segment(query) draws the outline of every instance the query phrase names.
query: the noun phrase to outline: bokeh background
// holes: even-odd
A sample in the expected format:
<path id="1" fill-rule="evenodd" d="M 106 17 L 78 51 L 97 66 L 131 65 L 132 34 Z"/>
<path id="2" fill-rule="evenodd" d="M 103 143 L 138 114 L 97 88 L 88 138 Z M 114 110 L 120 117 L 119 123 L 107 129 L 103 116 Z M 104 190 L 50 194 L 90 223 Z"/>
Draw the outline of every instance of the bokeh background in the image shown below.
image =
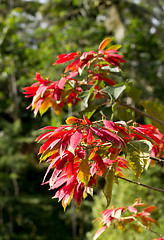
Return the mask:
<path id="1" fill-rule="evenodd" d="M 55 194 L 49 190 L 47 185 L 40 186 L 46 170 L 46 164 L 39 164 L 37 154 L 39 146 L 35 143 L 35 139 L 39 134 L 38 129 L 47 125 L 59 126 L 67 118 L 68 110 L 66 106 L 61 116 L 56 116 L 50 109 L 42 118 L 38 115 L 35 119 L 31 110 L 25 110 L 31 101 L 24 98 L 22 88 L 31 84 L 37 71 L 45 77 L 49 77 L 54 80 L 59 80 L 64 67 L 51 65 L 56 61 L 57 55 L 74 51 L 83 51 L 96 50 L 100 42 L 106 37 L 113 36 L 115 42 L 123 45 L 121 52 L 127 61 L 123 67 L 123 74 L 125 79 L 133 80 L 137 86 L 143 91 L 142 98 L 150 100 L 154 99 L 162 105 L 164 101 L 164 0 L 158 0 L 0 0 L 0 240 L 91 240 L 97 228 L 97 224 L 92 224 L 92 220 L 99 217 L 99 213 L 106 205 L 105 200 L 99 188 L 96 191 L 97 195 L 94 200 L 90 199 L 85 200 L 80 209 L 76 210 L 73 203 L 69 206 L 65 213 L 58 201 L 50 198 Z M 119 186 L 115 185 L 112 203 L 117 207 L 131 204 L 135 198 L 142 197 L 143 202 L 158 206 L 158 210 L 152 215 L 160 222 L 160 228 L 154 227 L 156 231 L 164 234 L 164 195 L 131 185 L 121 181 Z M 110 228 L 100 239 L 141 240 L 154 239 L 155 235 L 144 230 L 139 236 L 131 230 L 123 232 Z M 150 166 L 149 171 L 143 174 L 141 181 L 147 184 L 162 188 L 164 176 L 164 167 L 157 163 L 155 167 Z"/>

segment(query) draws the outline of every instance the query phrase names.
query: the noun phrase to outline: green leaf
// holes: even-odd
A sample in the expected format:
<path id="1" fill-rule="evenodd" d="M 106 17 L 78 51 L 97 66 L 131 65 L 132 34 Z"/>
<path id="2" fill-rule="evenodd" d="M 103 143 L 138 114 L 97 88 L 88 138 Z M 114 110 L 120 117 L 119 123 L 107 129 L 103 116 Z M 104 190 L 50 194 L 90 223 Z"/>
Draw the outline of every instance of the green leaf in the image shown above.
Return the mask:
<path id="1" fill-rule="evenodd" d="M 88 102 L 90 90 L 86 90 L 86 91 L 81 92 L 78 96 L 82 101 L 85 107 L 88 107 Z"/>
<path id="2" fill-rule="evenodd" d="M 94 86 L 89 90 L 86 90 L 80 93 L 78 96 L 82 101 L 85 107 L 88 107 L 88 103 L 90 98 L 91 98 L 93 92 Z"/>
<path id="3" fill-rule="evenodd" d="M 111 95 L 114 99 L 118 99 L 118 98 L 125 89 L 125 87 L 126 89 L 125 84 L 120 84 L 122 85 L 111 87 L 113 86 L 108 86 L 102 89 L 101 90 L 101 91 L 107 93 L 111 98 Z"/>
<path id="4" fill-rule="evenodd" d="M 142 228 L 136 224 L 132 224 L 130 225 L 133 230 L 138 233 L 141 233 L 142 232 Z"/>
<path id="5" fill-rule="evenodd" d="M 119 103 L 115 103 L 112 108 L 113 113 L 114 113 L 117 118 L 124 121 L 128 121 L 134 119 L 135 114 L 133 110 L 131 109 L 129 109 L 123 106 L 119 105 Z"/>
<path id="6" fill-rule="evenodd" d="M 149 159 L 151 150 L 153 145 L 147 140 L 133 140 L 135 141 L 128 142 L 127 145 L 127 151 L 129 155 L 129 164 L 131 167 L 137 179 L 139 178 L 145 167 Z"/>
<path id="7" fill-rule="evenodd" d="M 81 116 L 85 115 L 89 120 L 98 108 L 99 106 L 100 105 L 94 106 L 96 105 L 92 105 L 88 107 L 84 110 L 79 112 L 79 113 Z"/>
<path id="8" fill-rule="evenodd" d="M 125 91 L 128 97 L 132 98 L 136 104 L 137 103 L 138 103 L 142 92 L 141 90 L 136 88 L 133 84 L 132 82 L 126 82 L 125 84 L 126 88 Z"/>
<path id="9" fill-rule="evenodd" d="M 164 121 L 164 106 L 161 105 L 156 102 L 150 101 L 144 101 L 143 100 L 142 105 L 145 109 L 148 114 L 162 121 Z M 156 120 L 151 120 L 154 126 L 155 125 L 164 135 L 164 125 L 159 123 L 160 122 L 154 121 Z"/>
<path id="10" fill-rule="evenodd" d="M 105 176 L 105 184 L 103 190 L 103 192 L 105 196 L 107 201 L 107 206 L 105 207 L 108 207 L 111 201 L 112 193 L 113 183 L 116 170 L 117 164 L 117 162 L 114 162 L 109 168 Z"/>

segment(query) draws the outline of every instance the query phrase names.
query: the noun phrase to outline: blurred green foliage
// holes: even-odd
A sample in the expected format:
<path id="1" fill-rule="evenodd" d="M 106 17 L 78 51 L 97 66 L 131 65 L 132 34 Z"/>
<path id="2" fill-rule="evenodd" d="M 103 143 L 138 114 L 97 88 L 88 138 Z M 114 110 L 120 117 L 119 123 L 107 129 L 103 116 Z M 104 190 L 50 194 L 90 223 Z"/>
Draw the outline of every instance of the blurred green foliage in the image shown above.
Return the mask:
<path id="1" fill-rule="evenodd" d="M 164 99 L 163 91 L 164 87 L 162 74 L 164 59 L 163 55 L 164 25 L 163 17 L 164 13 L 164 0 L 155 1 L 151 0 L 130 1 L 74 0 L 47 0 L 43 1 L 35 0 L 0 0 L 0 7 L 0 94 L 0 240 L 19 239 L 37 240 L 56 239 L 85 239 L 84 234 L 91 229 L 90 220 L 92 218 L 91 209 L 93 202 L 89 201 L 83 206 L 81 211 L 76 212 L 72 206 L 64 215 L 60 205 L 55 200 L 51 200 L 53 193 L 47 191 L 47 185 L 41 186 L 46 166 L 39 166 L 37 160 L 38 147 L 34 142 L 38 134 L 37 130 L 43 126 L 53 124 L 59 126 L 67 116 L 67 109 L 59 118 L 50 111 L 41 118 L 39 116 L 34 119 L 32 113 L 25 108 L 30 104 L 30 100 L 24 98 L 22 88 L 31 84 L 36 72 L 40 72 L 45 77 L 49 77 L 53 80 L 58 80 L 64 68 L 60 66 L 52 66 L 59 54 L 73 51 L 94 50 L 104 38 L 110 35 L 114 36 L 114 40 L 123 44 L 122 52 L 128 62 L 124 64 L 123 77 L 134 81 L 143 92 L 143 98 L 151 100 L 155 98 L 157 102 L 163 103 Z M 155 195 L 151 192 L 144 192 L 142 198 L 151 199 L 160 205 L 158 218 L 162 207 L 161 200 L 161 195 Z M 126 183 L 120 183 L 124 189 L 119 204 L 126 203 L 127 188 L 133 191 L 133 186 L 128 188 Z M 160 187 L 162 176 L 154 180 L 155 185 Z M 77 231 L 72 233 L 72 225 L 75 223 Z M 152 177 L 144 175 L 143 182 Z M 99 208 L 97 199 L 93 209 Z M 161 170 L 160 166 L 154 175 L 158 175 Z M 119 239 L 124 239 L 122 232 Z M 133 239 L 141 239 L 134 235 Z M 147 234 L 142 237 L 146 239 Z M 97 215 L 93 212 L 94 217 Z"/>

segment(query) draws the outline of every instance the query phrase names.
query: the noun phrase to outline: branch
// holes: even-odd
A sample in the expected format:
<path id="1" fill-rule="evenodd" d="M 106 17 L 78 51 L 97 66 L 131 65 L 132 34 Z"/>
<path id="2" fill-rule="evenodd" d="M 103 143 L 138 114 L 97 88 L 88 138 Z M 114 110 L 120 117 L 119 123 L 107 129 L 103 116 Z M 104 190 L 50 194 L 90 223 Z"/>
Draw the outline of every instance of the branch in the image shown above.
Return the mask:
<path id="1" fill-rule="evenodd" d="M 164 236 L 153 230 L 144 225 L 140 222 L 134 217 L 133 219 L 142 227 L 146 229 L 147 230 L 148 230 L 153 233 L 157 235 L 162 238 L 164 237 Z"/>
<path id="2" fill-rule="evenodd" d="M 164 121 L 158 119 L 140 110 L 134 107 L 128 105 L 124 103 L 117 101 L 120 105 L 133 110 L 136 112 L 140 113 L 139 114 L 151 119 L 163 125 L 164 125 Z"/>
<path id="3" fill-rule="evenodd" d="M 161 159 L 154 157 L 150 156 L 150 159 L 163 163 L 164 163 L 164 160 L 162 159 Z"/>
<path id="4" fill-rule="evenodd" d="M 163 192 L 164 194 L 164 190 L 162 189 L 161 189 L 147 185 L 141 183 L 136 181 L 133 181 L 129 179 L 118 176 L 116 176 L 116 177 L 129 182 L 131 183 L 145 187 L 159 192 Z"/>

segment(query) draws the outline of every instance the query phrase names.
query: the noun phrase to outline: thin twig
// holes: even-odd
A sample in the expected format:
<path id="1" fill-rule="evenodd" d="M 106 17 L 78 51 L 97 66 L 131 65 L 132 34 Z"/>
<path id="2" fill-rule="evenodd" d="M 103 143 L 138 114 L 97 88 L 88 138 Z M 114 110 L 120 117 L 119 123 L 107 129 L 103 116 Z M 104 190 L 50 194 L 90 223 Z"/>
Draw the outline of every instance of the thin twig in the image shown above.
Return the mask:
<path id="1" fill-rule="evenodd" d="M 164 163 L 164 160 L 162 159 L 161 159 L 154 157 L 150 156 L 150 159 L 163 163 Z"/>
<path id="2" fill-rule="evenodd" d="M 118 176 L 116 176 L 116 177 L 129 182 L 132 183 L 137 184 L 135 185 L 139 185 L 150 189 L 160 192 L 163 192 L 164 194 L 164 190 L 162 189 L 161 189 L 154 187 L 144 184 L 143 184 L 139 182 L 133 181 L 129 179 Z"/>
<path id="3" fill-rule="evenodd" d="M 139 225 L 147 230 L 148 230 L 153 233 L 157 235 L 158 235 L 158 236 L 163 238 L 164 236 L 153 230 L 144 225 L 135 218 L 133 218 Z"/>
<path id="4" fill-rule="evenodd" d="M 134 107 L 128 105 L 124 103 L 117 101 L 120 105 L 133 110 L 136 112 L 140 113 L 139 114 L 151 119 L 163 125 L 164 125 L 164 121 L 158 119 L 140 110 Z"/>

